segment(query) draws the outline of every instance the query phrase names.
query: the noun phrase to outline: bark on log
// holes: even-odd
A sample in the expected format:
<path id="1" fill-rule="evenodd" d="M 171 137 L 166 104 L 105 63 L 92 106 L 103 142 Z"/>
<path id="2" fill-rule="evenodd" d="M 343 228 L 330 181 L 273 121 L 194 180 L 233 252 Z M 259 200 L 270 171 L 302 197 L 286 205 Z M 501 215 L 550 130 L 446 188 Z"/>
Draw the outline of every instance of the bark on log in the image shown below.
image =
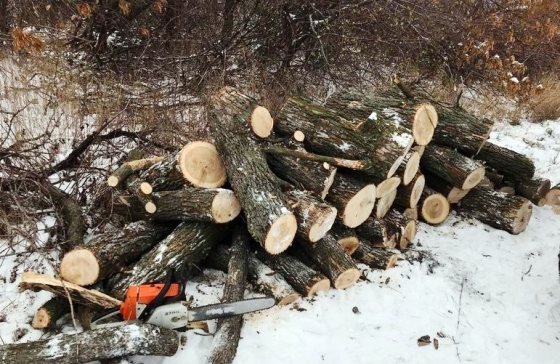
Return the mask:
<path id="1" fill-rule="evenodd" d="M 353 170 L 366 171 L 372 167 L 372 162 L 369 160 L 354 160 L 334 157 L 310 153 L 304 150 L 295 150 L 283 147 L 273 146 L 264 146 L 260 149 L 269 155 L 274 155 L 278 156 L 291 157 L 316 162 L 328 163 L 336 167 L 348 168 Z"/>
<path id="2" fill-rule="evenodd" d="M 501 187 L 503 183 L 504 179 L 504 176 L 488 166 L 486 166 L 486 170 L 485 175 L 490 181 L 492 185 L 491 189 L 496 189 Z"/>
<path id="3" fill-rule="evenodd" d="M 155 157 L 151 158 L 129 161 L 124 163 L 111 174 L 108 178 L 108 185 L 112 187 L 117 187 L 121 182 L 125 181 L 128 177 L 137 172 L 146 169 L 155 164 L 160 162 L 165 158 L 161 157 Z"/>
<path id="4" fill-rule="evenodd" d="M 546 197 L 551 188 L 551 180 L 537 177 L 534 177 L 530 179 L 518 179 L 515 185 L 515 189 L 516 193 L 530 200 L 534 204 L 540 207 L 546 203 Z"/>
<path id="5" fill-rule="evenodd" d="M 397 194 L 394 201 L 396 205 L 402 206 L 406 208 L 411 208 L 417 205 L 420 198 L 423 190 L 425 186 L 425 178 L 422 173 L 418 173 L 408 185 L 400 185 L 397 190 Z"/>
<path id="6" fill-rule="evenodd" d="M 244 227 L 239 226 L 233 231 L 232 245 L 230 249 L 230 259 L 228 265 L 228 272 L 223 291 L 222 302 L 234 302 L 244 299 L 244 294 L 248 268 L 248 256 L 249 236 Z M 214 335 L 214 340 L 207 359 L 207 363 L 214 364 L 228 364 L 232 363 L 235 357 L 240 337 L 243 320 L 243 315 L 233 317 L 218 319 L 216 331 Z"/>
<path id="7" fill-rule="evenodd" d="M 529 179 L 533 177 L 535 172 L 535 166 L 532 160 L 524 155 L 504 147 L 501 147 L 491 142 L 487 142 L 477 155 L 474 158 L 484 161 L 485 165 L 492 168 L 509 179 L 515 181 L 519 179 Z"/>
<path id="8" fill-rule="evenodd" d="M 49 181 L 45 181 L 41 184 L 46 193 L 52 200 L 55 206 L 60 212 L 63 219 L 63 224 L 65 228 L 65 240 L 59 244 L 63 251 L 69 250 L 76 246 L 83 244 L 83 237 L 86 230 L 85 220 L 82 214 L 82 210 L 79 204 L 69 195 L 53 185 Z"/>
<path id="9" fill-rule="evenodd" d="M 360 276 L 360 273 L 350 256 L 347 255 L 332 235 L 328 234 L 325 237 L 313 245 L 302 242 L 299 246 L 313 262 L 319 266 L 321 270 L 331 281 L 333 287 L 337 289 L 344 289 L 356 283 Z"/>
<path id="10" fill-rule="evenodd" d="M 141 171 L 139 175 L 141 179 L 149 183 L 152 187 L 153 191 L 167 191 L 181 189 L 189 181 L 186 181 L 179 169 L 177 162 L 178 154 L 174 154 L 165 157 L 164 159 L 159 162 L 154 164 L 145 170 Z"/>
<path id="11" fill-rule="evenodd" d="M 70 304 L 69 300 L 65 297 L 61 296 L 54 296 L 42 305 L 36 312 L 32 322 L 32 327 L 36 329 L 48 330 L 54 328 L 56 323 L 61 317 L 70 312 Z"/>
<path id="12" fill-rule="evenodd" d="M 286 192 L 286 197 L 297 218 L 298 224 L 297 236 L 302 240 L 314 243 L 321 239 L 331 228 L 337 216 L 337 209 L 308 193 L 301 191 L 293 190 Z"/>
<path id="13" fill-rule="evenodd" d="M 215 138 L 217 149 L 224 161 L 229 181 L 239 200 L 244 211 L 249 232 L 253 238 L 270 253 L 277 254 L 285 250 L 291 245 L 297 230 L 297 222 L 295 217 L 288 207 L 284 196 L 275 176 L 268 167 L 265 155 L 261 152 L 244 124 L 256 106 L 256 102 L 231 88 L 223 88 L 213 99 L 210 112 L 210 127 Z"/>
<path id="14" fill-rule="evenodd" d="M 438 124 L 435 130 L 433 138 L 433 142 L 456 149 L 468 156 L 473 156 L 477 154 L 486 142 L 493 126 L 493 122 L 489 119 L 476 117 L 460 108 L 448 105 L 437 101 L 425 92 L 413 87 L 412 92 L 415 101 L 429 102 L 435 107 L 438 115 Z M 397 86 L 379 94 L 382 96 L 408 99 Z"/>
<path id="15" fill-rule="evenodd" d="M 361 224 L 371 213 L 375 204 L 376 198 L 376 188 L 375 184 L 370 183 L 365 180 L 349 174 L 343 174 L 339 173 L 332 186 L 329 194 L 326 199 L 330 203 L 338 209 L 339 216 L 343 224 L 349 227 L 355 227 Z"/>
<path id="16" fill-rule="evenodd" d="M 87 363 L 99 360 L 117 358 L 135 355 L 172 356 L 176 353 L 181 344 L 181 339 L 176 331 L 147 324 L 142 325 L 130 324 L 124 326 L 85 331 L 77 334 L 59 334 L 48 339 L 24 343 L 9 344 L 0 346 L 0 356 L 3 364 L 38 364 L 47 363 L 66 364 Z"/>
<path id="17" fill-rule="evenodd" d="M 64 255 L 60 263 L 60 274 L 63 279 L 82 286 L 90 285 L 118 271 L 137 259 L 172 231 L 173 226 L 166 224 L 154 224 L 143 221 L 128 224 L 124 229 L 116 229 L 96 235 L 85 245 L 76 248 Z"/>
<path id="18" fill-rule="evenodd" d="M 380 269 L 385 270 L 394 267 L 398 259 L 398 255 L 392 251 L 382 248 L 374 247 L 369 241 L 362 239 L 360 246 L 351 257 L 362 263 L 367 265 L 371 268 L 376 269 Z"/>
<path id="19" fill-rule="evenodd" d="M 319 293 L 328 291 L 330 287 L 330 282 L 327 277 L 306 265 L 293 256 L 287 254 L 271 255 L 261 250 L 256 250 L 257 258 L 263 262 L 272 269 L 277 272 L 300 294 L 307 297 L 315 295 Z"/>
<path id="20" fill-rule="evenodd" d="M 355 230 L 360 240 L 364 239 L 375 245 L 379 245 L 388 248 L 395 248 L 397 239 L 397 232 L 394 226 L 390 224 L 386 221 L 379 218 L 369 217 L 362 225 L 358 226 Z"/>
<path id="21" fill-rule="evenodd" d="M 336 94 L 330 97 L 326 104 L 327 107 L 336 110 L 342 110 L 356 119 L 369 120 L 365 123 L 374 121 L 383 117 L 393 119 L 397 119 L 401 127 L 405 128 L 412 136 L 415 142 L 420 145 L 427 145 L 431 140 L 434 134 L 434 130 L 438 123 L 438 116 L 434 107 L 428 103 L 423 103 L 405 102 L 400 98 L 391 98 L 345 92 Z"/>
<path id="22" fill-rule="evenodd" d="M 78 304 L 91 307 L 104 308 L 112 308 L 121 304 L 121 301 L 98 291 L 84 288 L 70 282 L 65 282 L 50 276 L 28 271 L 23 273 L 21 277 L 20 289 L 39 290 L 45 290 L 63 297 L 67 297 L 67 291 L 71 299 L 73 304 Z"/>
<path id="23" fill-rule="evenodd" d="M 328 193 L 336 175 L 337 168 L 327 164 L 325 169 L 325 163 L 312 161 L 294 157 L 269 154 L 267 160 L 272 171 L 280 178 L 290 183 L 299 189 L 311 192 L 319 198 L 324 199 Z"/>
<path id="24" fill-rule="evenodd" d="M 419 212 L 421 219 L 431 225 L 438 225 L 444 222 L 448 217 L 450 210 L 450 204 L 445 196 L 430 188 L 426 187 L 423 191 L 419 203 L 420 207 Z"/>
<path id="25" fill-rule="evenodd" d="M 214 245 L 218 244 L 226 235 L 228 230 L 226 226 L 199 222 L 183 222 L 174 229 L 172 233 L 147 252 L 125 272 L 111 290 L 111 295 L 115 297 L 123 297 L 128 287 L 150 281 L 158 281 L 164 278 L 170 268 L 179 269 L 184 263 L 187 274 L 191 273 L 202 260 L 204 260 Z"/>
<path id="26" fill-rule="evenodd" d="M 151 185 L 140 178 L 137 174 L 133 174 L 127 178 L 124 184 L 126 189 L 133 195 L 137 197 L 144 207 L 144 209 L 147 213 L 152 214 L 158 209 L 152 199 L 151 194 L 153 190 Z"/>
<path id="27" fill-rule="evenodd" d="M 473 188 L 481 181 L 485 173 L 485 168 L 480 162 L 476 162 L 468 158 L 456 151 L 448 148 L 432 145 L 428 145 L 421 160 L 421 164 L 422 168 L 440 177 L 456 187 L 466 190 Z"/>
<path id="28" fill-rule="evenodd" d="M 398 239 L 397 248 L 402 250 L 407 249 L 414 239 L 417 231 L 417 225 L 416 220 L 406 216 L 394 209 L 391 209 L 388 214 L 383 219 L 388 222 L 398 233 Z"/>
<path id="29" fill-rule="evenodd" d="M 452 204 L 458 203 L 469 191 L 456 187 L 452 185 L 448 182 L 436 175 L 426 170 L 423 173 L 426 181 L 426 185 L 436 191 L 444 195 L 448 200 Z"/>
<path id="30" fill-rule="evenodd" d="M 360 241 L 354 229 L 349 228 L 344 225 L 339 223 L 335 223 L 332 228 L 329 232 L 338 242 L 346 253 L 350 256 L 354 253 L 360 244 Z"/>
<path id="31" fill-rule="evenodd" d="M 277 272 L 271 269 L 252 254 L 248 255 L 248 273 L 247 278 L 255 290 L 258 292 L 275 298 L 277 305 L 287 305 L 297 300 L 300 296 L 288 282 Z M 228 265 L 230 253 L 228 247 L 224 245 L 217 245 L 203 262 L 206 267 L 226 272 Z"/>
<path id="32" fill-rule="evenodd" d="M 497 229 L 503 230 L 513 234 L 518 234 L 524 230 L 528 224 L 532 213 L 532 206 L 529 200 L 522 197 L 480 188 L 470 190 L 468 195 L 461 201 L 459 211 L 465 216 L 474 218 Z"/>
<path id="33" fill-rule="evenodd" d="M 400 140 L 396 138 L 391 142 L 382 138 L 379 142 L 375 141 L 372 135 L 361 133 L 349 126 L 350 122 L 341 117 L 335 112 L 306 100 L 299 98 L 289 98 L 276 119 L 275 127 L 282 134 L 292 134 L 296 130 L 302 131 L 306 136 L 304 143 L 306 149 L 314 153 L 341 158 L 359 160 L 365 159 L 372 161 L 372 167 L 363 172 L 384 179 L 390 177 L 395 173 L 404 155 L 410 148 L 410 142 L 399 144 Z"/>
<path id="34" fill-rule="evenodd" d="M 186 180 L 195 187 L 204 188 L 215 188 L 222 187 L 227 180 L 227 177 L 222 158 L 213 144 L 203 141 L 196 141 L 186 144 L 178 154 L 177 161 L 179 169 Z"/>

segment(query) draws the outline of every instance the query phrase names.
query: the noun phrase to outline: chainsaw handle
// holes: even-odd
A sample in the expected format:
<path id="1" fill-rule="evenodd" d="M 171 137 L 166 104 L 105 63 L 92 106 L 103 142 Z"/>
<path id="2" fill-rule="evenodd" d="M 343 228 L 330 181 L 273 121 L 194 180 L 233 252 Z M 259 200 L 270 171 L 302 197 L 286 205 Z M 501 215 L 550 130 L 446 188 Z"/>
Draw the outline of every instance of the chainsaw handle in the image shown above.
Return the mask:
<path id="1" fill-rule="evenodd" d="M 162 304 L 166 294 L 168 292 L 173 280 L 174 272 L 173 268 L 170 268 L 167 273 L 164 285 L 155 298 L 149 303 L 146 306 L 140 315 L 137 316 L 137 319 L 142 322 L 147 321 L 154 310 L 154 309 L 158 307 Z"/>

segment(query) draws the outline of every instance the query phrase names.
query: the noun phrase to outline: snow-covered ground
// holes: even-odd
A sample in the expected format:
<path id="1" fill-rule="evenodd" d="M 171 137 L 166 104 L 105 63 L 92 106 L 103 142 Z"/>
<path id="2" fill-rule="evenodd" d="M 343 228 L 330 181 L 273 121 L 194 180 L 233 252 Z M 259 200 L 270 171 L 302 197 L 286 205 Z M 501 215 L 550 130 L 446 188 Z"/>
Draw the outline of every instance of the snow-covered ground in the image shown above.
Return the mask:
<path id="1" fill-rule="evenodd" d="M 372 271 L 361 265 L 367 279 L 343 291 L 332 290 L 315 298 L 300 300 L 291 305 L 246 315 L 235 364 L 268 363 L 448 363 L 560 363 L 560 285 L 558 259 L 560 244 L 560 215 L 555 215 L 549 207 L 535 208 L 531 221 L 524 232 L 516 236 L 492 228 L 478 222 L 453 215 L 441 226 L 433 227 L 421 223 L 412 254 L 416 257 L 413 264 L 404 259 L 394 268 L 387 271 Z M 19 275 L 25 270 L 44 269 L 47 274 L 53 271 L 37 255 L 27 256 L 8 255 L 4 242 L 0 241 L 0 344 L 37 340 L 45 334 L 31 328 L 30 323 L 36 309 L 50 297 L 49 293 L 18 292 Z M 551 179 L 554 184 L 560 182 L 560 120 L 536 124 L 524 122 L 516 126 L 498 123 L 491 137 L 494 142 L 528 155 L 537 164 L 537 175 Z M 214 337 L 197 331 L 191 331 L 187 334 L 187 344 L 172 358 L 130 358 L 129 362 L 151 364 L 204 363 Z M 196 305 L 218 302 L 221 294 L 223 273 L 209 270 L 205 272 L 208 279 L 198 279 L 189 283 L 187 295 L 194 295 Z M 418 346 L 417 339 L 425 335 L 438 339 L 438 350 L 432 345 Z M 53 224 L 53 220 L 45 220 L 45 228 Z M 71 331 L 71 325 L 66 325 L 65 333 Z"/>

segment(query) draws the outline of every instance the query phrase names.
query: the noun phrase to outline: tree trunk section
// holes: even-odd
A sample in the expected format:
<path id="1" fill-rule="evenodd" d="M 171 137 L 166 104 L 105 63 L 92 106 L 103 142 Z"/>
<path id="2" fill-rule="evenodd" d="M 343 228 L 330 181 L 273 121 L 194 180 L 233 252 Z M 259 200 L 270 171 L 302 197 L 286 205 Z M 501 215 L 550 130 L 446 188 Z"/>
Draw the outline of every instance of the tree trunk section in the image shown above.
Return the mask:
<path id="1" fill-rule="evenodd" d="M 82 286 L 93 284 L 113 273 L 117 272 L 138 258 L 172 231 L 172 226 L 139 221 L 128 225 L 122 229 L 116 229 L 94 236 L 87 244 L 72 250 L 63 256 L 60 265 L 60 274 L 63 279 Z"/>
<path id="2" fill-rule="evenodd" d="M 183 187 L 187 182 L 180 171 L 177 162 L 177 153 L 166 157 L 159 162 L 154 164 L 145 170 L 141 171 L 139 175 L 141 179 L 149 183 L 152 187 L 153 191 L 166 191 L 177 190 Z"/>
<path id="3" fill-rule="evenodd" d="M 112 308 L 121 304 L 121 301 L 98 291 L 84 288 L 70 282 L 65 282 L 50 276 L 27 271 L 21 275 L 20 289 L 39 290 L 45 290 L 66 298 L 68 292 L 73 304 L 86 305 L 84 306 L 99 308 Z"/>
<path id="4" fill-rule="evenodd" d="M 470 191 L 459 188 L 452 185 L 448 182 L 434 174 L 428 171 L 424 171 L 424 176 L 426 180 L 426 185 L 436 191 L 444 195 L 452 205 L 453 204 L 457 203 Z"/>
<path id="5" fill-rule="evenodd" d="M 392 192 L 385 196 L 380 198 L 377 202 L 375 209 L 375 216 L 378 218 L 382 218 L 386 216 L 390 209 L 392 207 L 397 194 L 397 190 L 396 189 L 392 191 Z"/>
<path id="6" fill-rule="evenodd" d="M 397 237 L 397 248 L 401 250 L 407 249 L 414 239 L 417 231 L 417 224 L 416 220 L 406 216 L 394 209 L 391 209 L 388 214 L 384 218 L 384 220 L 394 227 L 392 228 L 398 232 Z"/>
<path id="7" fill-rule="evenodd" d="M 529 179 L 533 177 L 535 172 L 535 166 L 532 160 L 524 155 L 504 147 L 501 147 L 491 142 L 487 142 L 477 155 L 474 158 L 484 161 L 486 166 L 492 168 L 507 178 L 507 179 L 515 181 L 519 179 Z"/>
<path id="8" fill-rule="evenodd" d="M 286 280 L 297 292 L 306 297 L 315 295 L 320 292 L 325 292 L 329 290 L 330 286 L 330 281 L 322 274 L 309 267 L 296 258 L 287 254 L 271 255 L 261 250 L 257 250 L 257 258 L 263 262 L 275 271 L 281 274 Z"/>
<path id="9" fill-rule="evenodd" d="M 397 171 L 397 175 L 401 178 L 403 185 L 407 186 L 414 178 L 419 171 L 420 163 L 420 154 L 415 151 L 409 151 L 405 156 L 403 162 L 399 167 Z"/>
<path id="10" fill-rule="evenodd" d="M 362 263 L 367 265 L 373 269 L 380 269 L 385 270 L 394 267 L 398 259 L 398 255 L 390 251 L 383 248 L 374 247 L 369 241 L 365 240 L 361 240 L 360 246 L 352 256 L 356 260 Z"/>
<path id="11" fill-rule="evenodd" d="M 355 230 L 360 240 L 364 239 L 375 245 L 380 245 L 386 248 L 393 248 L 396 246 L 397 236 L 397 231 L 393 225 L 382 219 L 373 217 L 369 217 L 362 225 L 358 226 Z"/>
<path id="12" fill-rule="evenodd" d="M 402 206 L 406 208 L 411 208 L 417 205 L 420 198 L 423 190 L 425 186 L 425 178 L 422 173 L 418 173 L 408 185 L 400 185 L 397 189 L 397 194 L 394 201 L 396 205 Z"/>
<path id="13" fill-rule="evenodd" d="M 40 329 L 44 330 L 53 329 L 56 323 L 61 317 L 70 312 L 70 305 L 69 301 L 66 297 L 60 296 L 54 296 L 41 306 L 36 312 L 32 322 L 32 327 L 36 329 Z"/>
<path id="14" fill-rule="evenodd" d="M 319 198 L 324 199 L 328 193 L 336 175 L 337 168 L 322 162 L 316 162 L 293 157 L 269 154 L 267 158 L 271 170 L 280 178 L 290 183 L 299 189 L 311 192 Z"/>
<path id="15" fill-rule="evenodd" d="M 426 187 L 423 191 L 419 203 L 420 207 L 420 211 L 419 211 L 421 219 L 427 223 L 433 225 L 438 225 L 444 222 L 448 217 L 450 210 L 450 203 L 444 195 L 430 188 Z"/>
<path id="16" fill-rule="evenodd" d="M 344 251 L 335 238 L 328 233 L 325 237 L 313 245 L 302 242 L 299 246 L 312 261 L 319 266 L 321 270 L 331 281 L 333 287 L 337 289 L 344 289 L 354 284 L 360 278 L 360 273 L 353 261 Z"/>
<path id="17" fill-rule="evenodd" d="M 478 188 L 470 191 L 468 195 L 463 198 L 460 205 L 460 212 L 465 216 L 474 218 L 497 229 L 506 231 L 512 234 L 518 234 L 524 230 L 528 224 L 532 214 L 532 206 L 529 200 L 522 197 L 480 188 Z"/>
<path id="18" fill-rule="evenodd" d="M 100 360 L 124 357 L 133 355 L 172 356 L 176 353 L 181 344 L 181 339 L 175 331 L 147 324 L 141 325 L 133 324 L 116 327 L 85 331 L 78 334 L 60 334 L 45 340 L 24 343 L 10 344 L 0 346 L 0 356 L 3 364 L 39 364 L 48 363 L 65 364 L 86 363 Z"/>
<path id="19" fill-rule="evenodd" d="M 223 88 L 213 99 L 210 115 L 210 126 L 216 141 L 217 150 L 224 161 L 229 181 L 242 206 L 247 222 L 249 232 L 253 238 L 270 253 L 277 254 L 287 249 L 291 244 L 297 231 L 297 222 L 295 217 L 288 207 L 286 200 L 275 176 L 268 167 L 265 155 L 261 152 L 247 129 L 245 124 L 251 113 L 256 106 L 256 102 L 230 88 Z"/>
<path id="20" fill-rule="evenodd" d="M 551 182 L 549 179 L 545 179 L 537 177 L 534 177 L 530 179 L 518 179 L 515 185 L 515 189 L 518 194 L 530 200 L 534 204 L 540 207 L 546 203 L 546 197 L 551 188 Z"/>
<path id="21" fill-rule="evenodd" d="M 123 163 L 120 167 L 115 170 L 108 178 L 108 185 L 112 187 L 117 187 L 130 176 L 135 173 L 142 170 L 146 169 L 153 165 L 162 161 L 164 157 L 156 157 L 152 158 L 135 160 Z"/>
<path id="22" fill-rule="evenodd" d="M 244 294 L 248 268 L 248 254 L 249 236 L 244 227 L 238 226 L 233 233 L 232 245 L 230 249 L 230 259 L 228 265 L 228 271 L 221 302 L 234 302 L 244 299 Z M 227 364 L 232 363 L 235 357 L 240 337 L 243 320 L 243 315 L 233 317 L 218 319 L 217 325 L 217 329 L 214 335 L 214 340 L 206 363 L 217 364 Z"/>
<path id="23" fill-rule="evenodd" d="M 344 225 L 340 223 L 335 223 L 332 228 L 329 232 L 338 242 L 345 252 L 347 254 L 350 256 L 354 253 L 360 244 L 360 241 L 354 229 L 349 228 Z"/>
<path id="24" fill-rule="evenodd" d="M 546 204 L 551 206 L 556 210 L 560 209 L 560 184 L 558 184 L 550 189 L 546 196 Z"/>
<path id="25" fill-rule="evenodd" d="M 348 174 L 343 174 L 339 173 L 332 184 L 330 192 L 327 196 L 326 200 L 338 209 L 339 217 L 344 225 L 352 228 L 361 224 L 371 213 L 375 204 L 376 198 L 376 188 L 375 184 L 369 183 L 363 178 Z"/>
<path id="26" fill-rule="evenodd" d="M 290 206 L 297 218 L 298 224 L 298 228 L 297 235 L 300 239 L 314 243 L 321 239 L 331 228 L 337 216 L 337 209 L 334 207 L 305 192 L 293 190 L 285 193 Z"/>
<path id="27" fill-rule="evenodd" d="M 151 194 L 153 190 L 152 186 L 148 183 L 141 179 L 137 174 L 133 174 L 126 179 L 124 184 L 126 188 L 132 195 L 136 196 L 141 203 L 144 209 L 147 213 L 152 214 L 155 212 L 157 208 L 152 198 Z"/>
<path id="28" fill-rule="evenodd" d="M 341 110 L 357 119 L 368 120 L 364 123 L 374 123 L 383 117 L 392 119 L 410 134 L 418 145 L 427 145 L 432 139 L 435 127 L 438 125 L 438 116 L 434 107 L 428 103 L 423 103 L 403 102 L 402 98 L 390 98 L 371 95 L 367 96 L 359 93 L 340 93 L 331 96 L 327 102 L 326 106 L 335 110 Z"/>
<path id="29" fill-rule="evenodd" d="M 297 300 L 300 296 L 288 282 L 277 272 L 271 269 L 252 254 L 248 255 L 248 272 L 247 279 L 256 291 L 275 298 L 277 305 L 287 305 Z M 204 262 L 204 266 L 222 271 L 227 272 L 230 252 L 228 247 L 224 245 L 218 245 L 212 251 Z"/>
<path id="30" fill-rule="evenodd" d="M 222 159 L 215 146 L 209 142 L 201 141 L 195 141 L 185 145 L 178 155 L 177 162 L 179 169 L 186 180 L 195 187 L 204 188 L 215 188 L 222 187 L 227 180 L 227 176 Z"/>
<path id="31" fill-rule="evenodd" d="M 432 145 L 428 145 L 421 160 L 421 167 L 434 174 L 448 182 L 455 187 L 465 190 L 473 188 L 483 179 L 485 172 L 484 166 L 479 162 L 474 161 L 454 150 L 448 148 Z"/>
<path id="32" fill-rule="evenodd" d="M 183 222 L 173 230 L 173 232 L 147 252 L 127 270 L 114 286 L 110 294 L 115 297 L 123 297 L 128 287 L 150 281 L 158 281 L 162 279 L 170 268 L 179 269 L 184 263 L 187 270 L 187 274 L 194 270 L 199 263 L 204 260 L 214 245 L 218 244 L 227 234 L 228 229 L 222 225 L 218 225 L 200 222 Z"/>

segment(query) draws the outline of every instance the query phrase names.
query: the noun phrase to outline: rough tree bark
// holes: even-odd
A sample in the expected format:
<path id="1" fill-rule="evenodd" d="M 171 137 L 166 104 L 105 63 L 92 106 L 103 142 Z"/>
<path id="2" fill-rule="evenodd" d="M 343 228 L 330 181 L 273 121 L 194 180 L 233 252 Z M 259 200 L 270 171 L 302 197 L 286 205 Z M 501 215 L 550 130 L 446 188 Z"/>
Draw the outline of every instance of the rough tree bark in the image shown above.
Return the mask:
<path id="1" fill-rule="evenodd" d="M 454 186 L 466 190 L 473 188 L 483 179 L 485 172 L 485 168 L 480 162 L 476 162 L 454 150 L 445 147 L 441 147 L 433 145 L 428 145 L 425 150 L 420 163 L 423 169 L 425 169 L 445 180 Z"/>

